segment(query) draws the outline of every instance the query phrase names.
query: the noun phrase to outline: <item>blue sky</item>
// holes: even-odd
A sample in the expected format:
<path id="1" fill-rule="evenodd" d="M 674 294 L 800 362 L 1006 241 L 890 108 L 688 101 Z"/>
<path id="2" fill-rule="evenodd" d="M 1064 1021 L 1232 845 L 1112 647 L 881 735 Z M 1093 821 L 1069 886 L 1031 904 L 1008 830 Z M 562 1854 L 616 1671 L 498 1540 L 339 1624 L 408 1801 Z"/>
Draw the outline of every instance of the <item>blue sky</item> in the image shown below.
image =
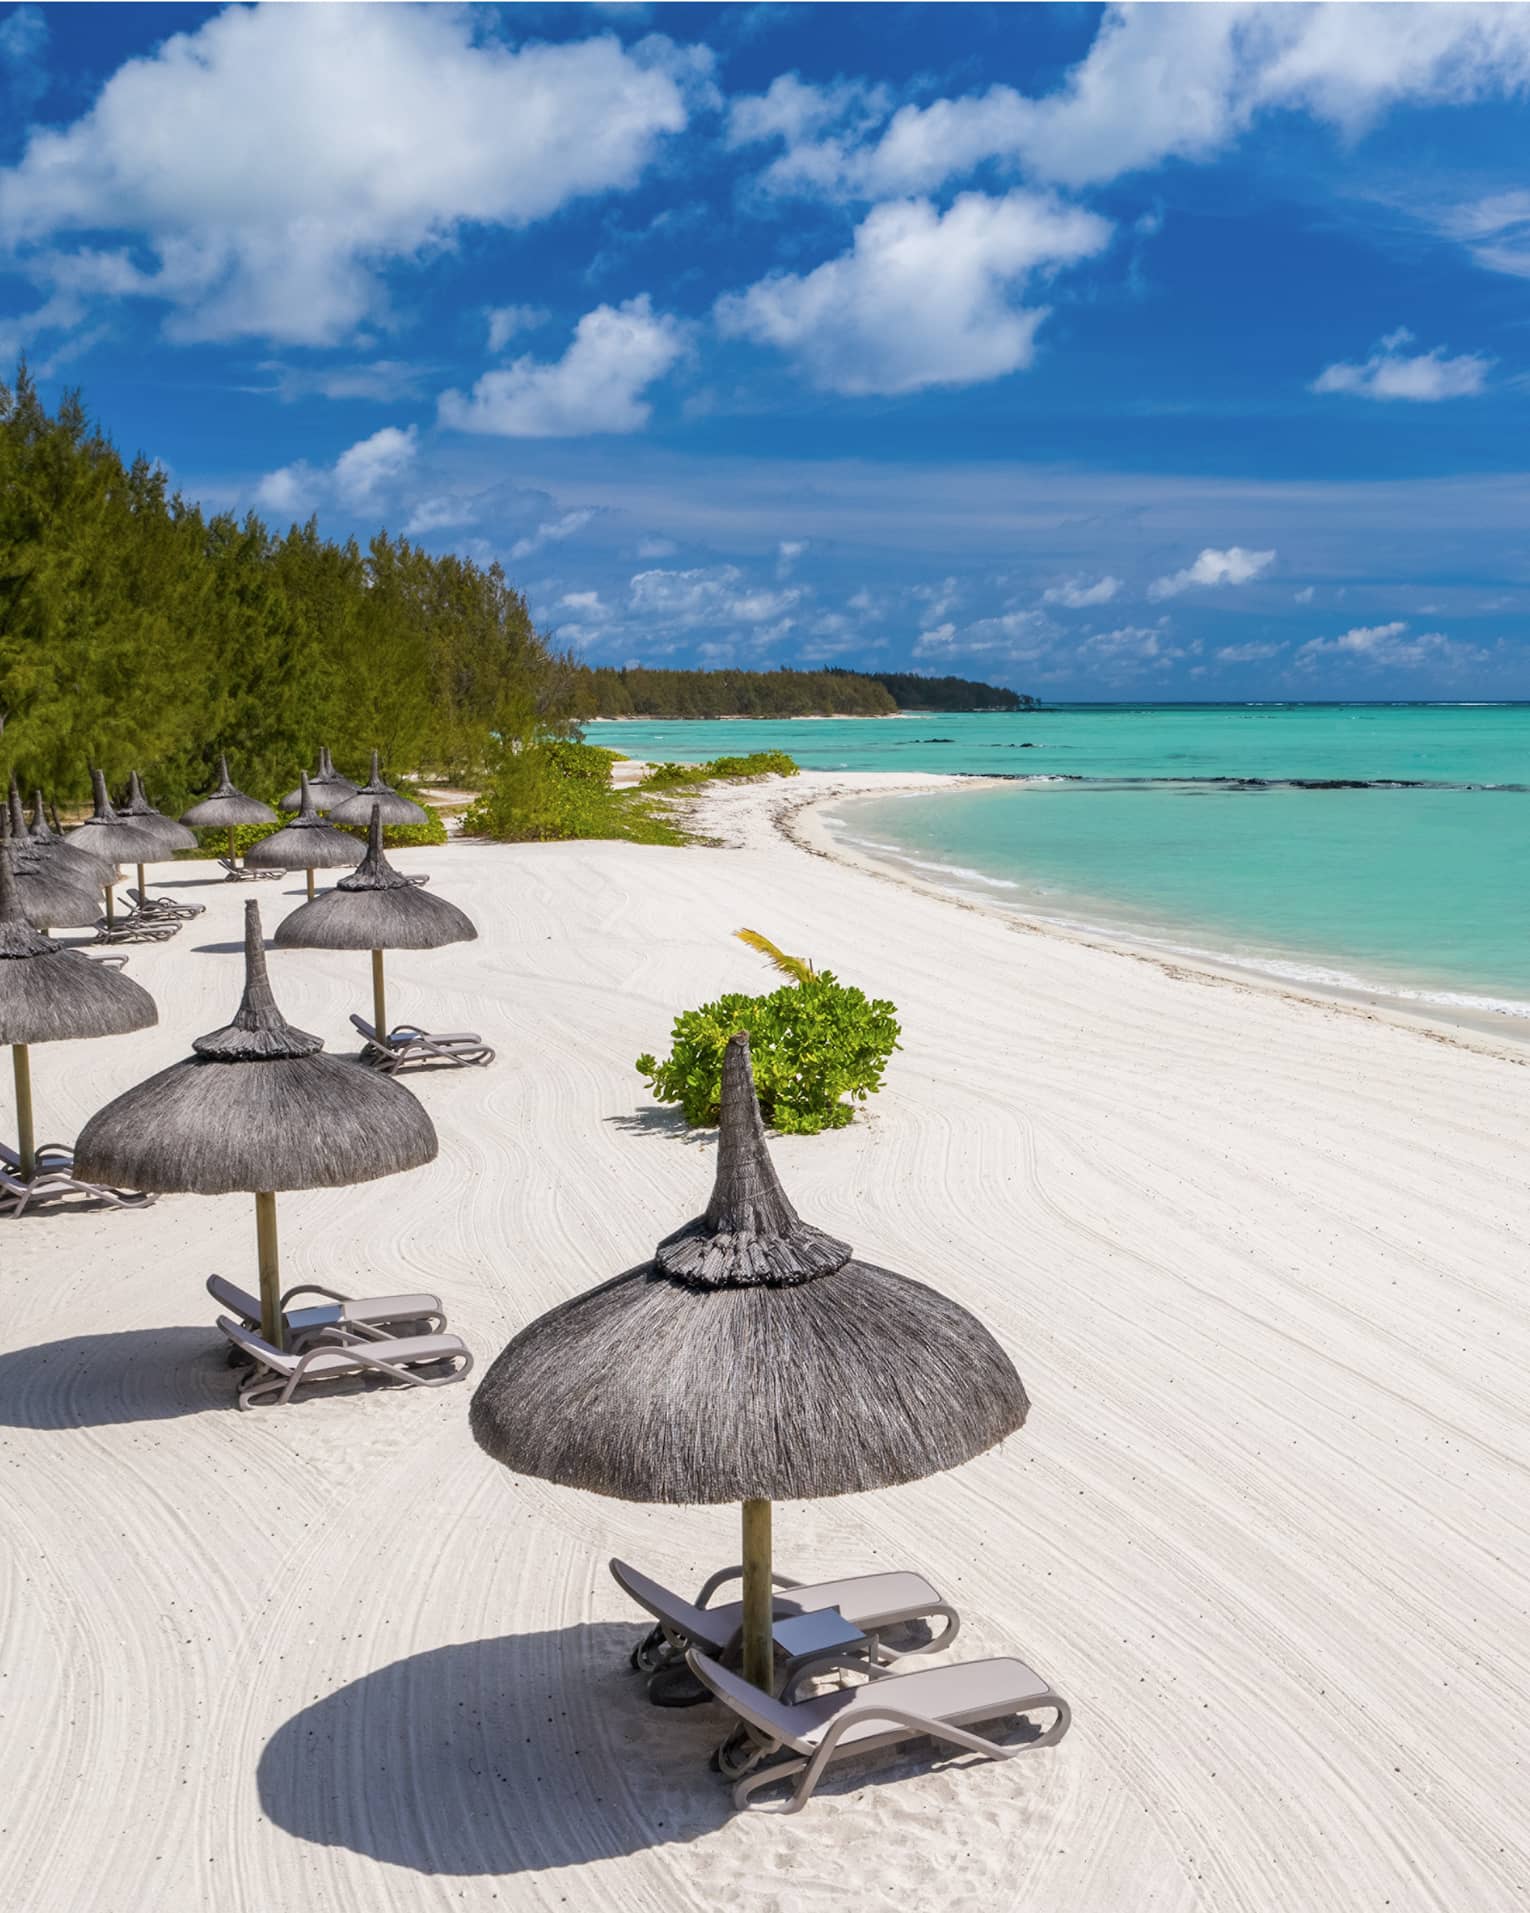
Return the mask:
<path id="1" fill-rule="evenodd" d="M 25 352 L 50 396 L 74 383 L 124 451 L 146 450 L 202 502 L 365 537 L 381 526 L 505 565 L 547 632 L 597 663 L 853 664 L 979 675 L 1051 697 L 1530 697 L 1530 184 L 1530 6 L 881 6 L 0 7 L 0 366 Z"/>

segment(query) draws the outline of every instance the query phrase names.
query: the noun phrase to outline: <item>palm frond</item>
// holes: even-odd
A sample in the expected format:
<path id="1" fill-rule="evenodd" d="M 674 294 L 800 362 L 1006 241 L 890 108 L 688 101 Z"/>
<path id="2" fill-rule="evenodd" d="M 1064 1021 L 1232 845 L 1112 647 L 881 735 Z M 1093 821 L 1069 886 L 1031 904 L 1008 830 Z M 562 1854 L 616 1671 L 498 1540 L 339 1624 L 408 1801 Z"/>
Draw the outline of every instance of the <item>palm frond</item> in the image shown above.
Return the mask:
<path id="1" fill-rule="evenodd" d="M 803 984 L 813 979 L 817 973 L 807 959 L 787 954 L 761 933 L 750 929 L 742 929 L 734 933 L 738 939 L 765 957 L 779 973 Z"/>

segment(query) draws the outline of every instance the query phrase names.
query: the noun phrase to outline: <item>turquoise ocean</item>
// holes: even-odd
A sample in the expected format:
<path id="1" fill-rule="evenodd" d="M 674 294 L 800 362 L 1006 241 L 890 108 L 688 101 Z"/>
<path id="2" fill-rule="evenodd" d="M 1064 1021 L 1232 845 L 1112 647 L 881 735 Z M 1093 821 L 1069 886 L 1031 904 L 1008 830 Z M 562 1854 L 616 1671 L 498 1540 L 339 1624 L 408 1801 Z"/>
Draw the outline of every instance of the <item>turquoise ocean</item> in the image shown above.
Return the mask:
<path id="1" fill-rule="evenodd" d="M 1070 706 L 1006 715 L 907 714 L 880 720 L 613 722 L 591 726 L 590 739 L 640 758 L 692 761 L 734 751 L 783 748 L 805 768 L 962 773 L 1009 780 L 1001 786 L 835 801 L 825 819 L 846 846 L 947 888 L 1034 917 L 1339 991 L 1377 993 L 1467 1016 L 1530 1018 L 1530 704 L 1139 705 Z"/>

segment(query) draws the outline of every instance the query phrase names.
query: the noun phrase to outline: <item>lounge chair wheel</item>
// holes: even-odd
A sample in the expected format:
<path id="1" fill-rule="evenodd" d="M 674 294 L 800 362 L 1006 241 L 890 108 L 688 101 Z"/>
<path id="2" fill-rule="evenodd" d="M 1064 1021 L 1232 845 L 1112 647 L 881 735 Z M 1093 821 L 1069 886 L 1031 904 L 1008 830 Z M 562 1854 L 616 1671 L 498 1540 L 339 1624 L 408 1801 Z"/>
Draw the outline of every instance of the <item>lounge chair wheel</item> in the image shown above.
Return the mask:
<path id="1" fill-rule="evenodd" d="M 665 1657 L 663 1652 L 665 1641 L 662 1629 L 654 1628 L 635 1645 L 629 1656 L 629 1664 L 634 1671 L 651 1675 L 662 1665 Z"/>
<path id="2" fill-rule="evenodd" d="M 709 1758 L 709 1768 L 731 1782 L 736 1781 L 754 1769 L 764 1757 L 767 1749 L 760 1745 L 748 1729 L 740 1727 L 713 1751 Z"/>

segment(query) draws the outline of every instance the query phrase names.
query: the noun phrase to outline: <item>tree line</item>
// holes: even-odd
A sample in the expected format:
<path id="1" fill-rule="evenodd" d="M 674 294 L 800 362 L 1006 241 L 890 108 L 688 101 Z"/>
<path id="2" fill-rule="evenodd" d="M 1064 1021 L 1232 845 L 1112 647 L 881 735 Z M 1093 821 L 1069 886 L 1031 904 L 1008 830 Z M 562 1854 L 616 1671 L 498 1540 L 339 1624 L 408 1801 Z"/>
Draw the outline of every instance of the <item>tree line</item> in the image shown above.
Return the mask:
<path id="1" fill-rule="evenodd" d="M 1009 711 L 1034 708 L 1038 700 L 1008 689 L 949 676 L 927 677 L 913 673 L 866 673 L 833 666 L 815 672 L 783 667 L 771 671 L 577 667 L 573 679 L 573 712 L 576 717 L 719 718 L 730 717 L 885 716 L 902 709 L 953 711 Z"/>
<path id="2" fill-rule="evenodd" d="M 125 462 L 71 393 L 49 414 L 24 366 L 11 387 L 0 385 L 0 772 L 71 802 L 88 798 L 90 767 L 101 766 L 115 788 L 135 767 L 145 774 L 153 800 L 173 812 L 213 783 L 219 752 L 227 752 L 235 781 L 264 798 L 290 787 L 322 741 L 345 769 L 361 768 L 375 745 L 390 768 L 474 780 L 491 770 L 503 741 L 563 728 L 569 712 L 571 668 L 535 632 L 525 601 L 495 564 L 485 568 L 457 555 L 432 556 L 403 539 L 380 534 L 365 546 L 322 540 L 313 521 L 278 535 L 253 514 L 207 513 L 169 489 L 164 472 L 142 457 Z"/>

